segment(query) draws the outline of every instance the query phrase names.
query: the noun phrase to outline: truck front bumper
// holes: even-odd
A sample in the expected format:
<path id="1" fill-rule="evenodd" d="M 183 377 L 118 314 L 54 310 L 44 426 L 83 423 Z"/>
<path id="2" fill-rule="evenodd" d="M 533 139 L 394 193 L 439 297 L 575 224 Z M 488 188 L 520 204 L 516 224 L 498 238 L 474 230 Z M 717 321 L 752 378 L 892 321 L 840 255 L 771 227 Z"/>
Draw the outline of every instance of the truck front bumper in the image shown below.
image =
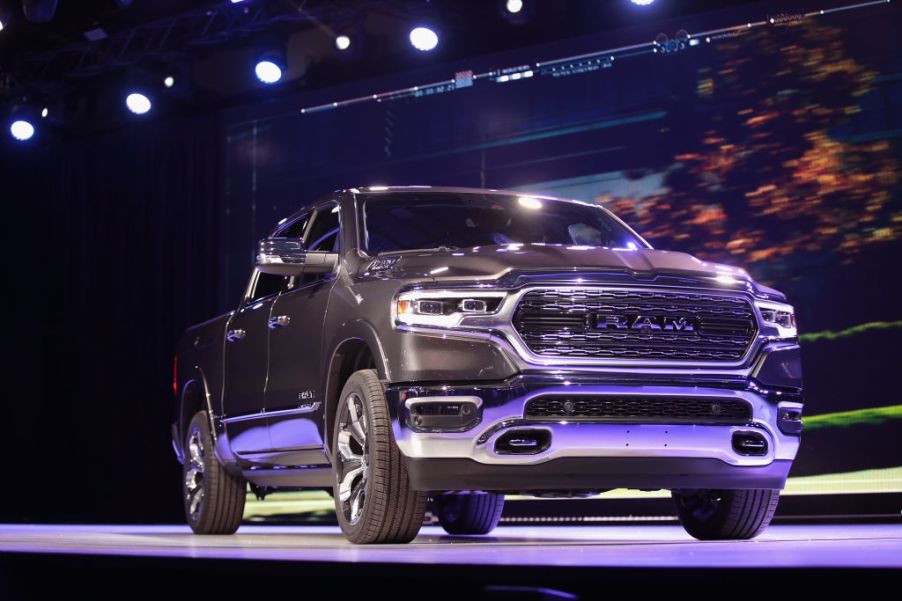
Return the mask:
<path id="1" fill-rule="evenodd" d="M 515 492 L 575 490 L 603 490 L 622 487 L 643 489 L 754 488 L 782 488 L 798 449 L 801 422 L 786 422 L 786 415 L 801 416 L 801 394 L 786 390 L 767 390 L 751 379 L 739 379 L 631 380 L 629 376 L 600 379 L 597 374 L 558 373 L 554 374 L 522 374 L 504 382 L 478 385 L 390 386 L 387 392 L 394 436 L 408 468 L 412 484 L 417 490 L 477 490 Z M 750 408 L 750 418 L 731 424 L 659 420 L 613 419 L 599 420 L 525 417 L 526 404 L 533 398 L 555 396 L 570 398 L 609 397 L 683 398 L 744 401 Z M 418 421 L 410 408 L 423 401 L 450 407 L 467 404 L 472 415 L 463 425 L 444 420 Z M 751 451 L 736 442 L 751 437 L 758 446 Z"/>

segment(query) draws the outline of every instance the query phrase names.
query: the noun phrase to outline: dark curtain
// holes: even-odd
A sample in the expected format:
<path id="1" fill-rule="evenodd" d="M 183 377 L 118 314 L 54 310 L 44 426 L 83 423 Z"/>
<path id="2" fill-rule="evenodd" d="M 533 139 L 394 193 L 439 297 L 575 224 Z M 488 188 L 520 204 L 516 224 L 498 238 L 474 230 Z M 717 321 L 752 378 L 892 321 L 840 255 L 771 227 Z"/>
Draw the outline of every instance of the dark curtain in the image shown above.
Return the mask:
<path id="1" fill-rule="evenodd" d="M 6 397 L 4 401 L 2 444 L 7 471 L 0 504 L 0 521 L 62 521 L 146 522 L 182 520 L 178 468 L 169 440 L 169 425 L 173 419 L 172 359 L 177 339 L 187 325 L 209 318 L 217 312 L 220 186 L 219 125 L 213 116 L 165 122 L 141 123 L 92 138 L 27 147 L 10 145 L 2 150 L 2 195 L 7 212 L 5 314 Z"/>

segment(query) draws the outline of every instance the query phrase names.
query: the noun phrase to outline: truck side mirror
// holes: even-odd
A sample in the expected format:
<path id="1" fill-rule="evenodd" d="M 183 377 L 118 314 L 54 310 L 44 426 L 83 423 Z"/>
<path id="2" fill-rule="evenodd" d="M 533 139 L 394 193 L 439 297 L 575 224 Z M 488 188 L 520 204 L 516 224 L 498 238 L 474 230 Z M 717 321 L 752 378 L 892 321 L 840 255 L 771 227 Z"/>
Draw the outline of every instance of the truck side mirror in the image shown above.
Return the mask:
<path id="1" fill-rule="evenodd" d="M 256 268 L 263 273 L 285 276 L 297 276 L 304 273 L 328 273 L 334 269 L 338 261 L 338 253 L 316 252 L 307 252 L 302 239 L 296 238 L 267 238 L 259 241 Z"/>

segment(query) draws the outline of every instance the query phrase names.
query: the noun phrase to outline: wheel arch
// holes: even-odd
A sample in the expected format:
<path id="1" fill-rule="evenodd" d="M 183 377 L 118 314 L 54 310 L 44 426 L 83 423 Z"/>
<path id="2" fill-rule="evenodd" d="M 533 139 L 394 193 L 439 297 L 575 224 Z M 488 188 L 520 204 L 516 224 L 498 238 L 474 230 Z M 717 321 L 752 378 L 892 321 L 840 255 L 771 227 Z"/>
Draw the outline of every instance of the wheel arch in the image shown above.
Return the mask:
<path id="1" fill-rule="evenodd" d="M 381 343 L 373 327 L 361 320 L 348 325 L 337 335 L 327 356 L 328 360 L 323 387 L 323 399 L 324 423 L 323 440 L 325 441 L 327 454 L 331 453 L 331 440 L 336 410 L 342 388 L 351 374 L 362 369 L 375 369 L 380 380 L 389 380 L 390 374 Z"/>
<path id="2" fill-rule="evenodd" d="M 217 435 L 213 417 L 211 394 L 207 379 L 201 367 L 195 366 L 181 387 L 179 398 L 177 429 L 176 451 L 181 462 L 184 456 L 183 442 L 189 422 L 197 411 L 206 410 L 211 434 L 215 445 L 217 441 Z"/>

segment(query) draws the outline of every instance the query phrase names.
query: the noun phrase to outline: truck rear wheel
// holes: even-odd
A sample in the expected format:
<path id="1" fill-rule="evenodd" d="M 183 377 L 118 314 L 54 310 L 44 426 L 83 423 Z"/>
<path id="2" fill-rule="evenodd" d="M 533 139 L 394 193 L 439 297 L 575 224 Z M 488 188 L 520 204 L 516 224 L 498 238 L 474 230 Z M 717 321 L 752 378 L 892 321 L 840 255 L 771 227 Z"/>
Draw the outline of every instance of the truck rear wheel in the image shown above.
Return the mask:
<path id="1" fill-rule="evenodd" d="M 246 496 L 246 481 L 241 477 L 228 473 L 213 453 L 213 442 L 206 411 L 199 411 L 192 418 L 188 426 L 185 437 L 182 487 L 184 508 L 188 524 L 196 534 L 233 534 L 238 528 L 242 519 Z"/>
<path id="2" fill-rule="evenodd" d="M 710 490 L 672 491 L 679 520 L 687 532 L 694 537 L 701 540 L 747 539 L 753 538 L 765 530 L 774 515 L 779 499 L 780 491 L 771 489 L 751 489 L 747 490 Z"/>
<path id="3" fill-rule="evenodd" d="M 434 502 L 437 515 L 441 525 L 449 534 L 462 535 L 480 535 L 489 533 L 498 525 L 504 506 L 504 495 L 489 493 L 487 494 L 447 494 L 436 496 Z"/>
<path id="4" fill-rule="evenodd" d="M 414 539 L 422 525 L 427 498 L 426 494 L 411 488 L 403 458 L 394 439 L 384 389 L 374 369 L 356 371 L 347 381 L 340 395 L 332 438 L 332 452 L 334 479 L 333 494 L 338 522 L 347 539 L 355 543 L 405 543 Z"/>

